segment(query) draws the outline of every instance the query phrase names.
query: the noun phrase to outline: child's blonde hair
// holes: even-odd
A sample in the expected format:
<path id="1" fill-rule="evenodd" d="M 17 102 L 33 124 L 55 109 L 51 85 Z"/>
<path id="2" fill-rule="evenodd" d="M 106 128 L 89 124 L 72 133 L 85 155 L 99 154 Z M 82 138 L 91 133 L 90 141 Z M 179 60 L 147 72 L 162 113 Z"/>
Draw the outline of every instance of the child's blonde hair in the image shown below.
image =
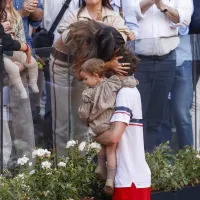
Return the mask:
<path id="1" fill-rule="evenodd" d="M 107 67 L 105 63 L 103 60 L 95 58 L 94 58 L 87 60 L 81 67 L 81 71 L 85 72 L 86 73 L 90 73 L 88 74 L 94 75 L 95 73 L 99 75 L 99 77 L 103 77 L 108 69 L 108 65 Z"/>
<path id="2" fill-rule="evenodd" d="M 13 5 L 13 3 L 11 0 L 9 8 L 8 9 L 8 10 L 10 14 L 10 19 L 9 19 L 11 23 L 11 24 L 16 26 L 20 23 L 21 17 L 15 9 Z"/>

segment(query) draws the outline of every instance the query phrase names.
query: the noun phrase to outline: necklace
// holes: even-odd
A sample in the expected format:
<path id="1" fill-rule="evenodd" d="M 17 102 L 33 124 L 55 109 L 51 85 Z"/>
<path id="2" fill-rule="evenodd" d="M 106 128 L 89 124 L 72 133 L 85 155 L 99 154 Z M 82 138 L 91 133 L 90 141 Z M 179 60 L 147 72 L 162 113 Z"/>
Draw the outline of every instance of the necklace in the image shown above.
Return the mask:
<path id="1" fill-rule="evenodd" d="M 98 9 L 97 12 L 97 19 L 98 21 L 102 21 L 102 13 L 101 9 Z"/>

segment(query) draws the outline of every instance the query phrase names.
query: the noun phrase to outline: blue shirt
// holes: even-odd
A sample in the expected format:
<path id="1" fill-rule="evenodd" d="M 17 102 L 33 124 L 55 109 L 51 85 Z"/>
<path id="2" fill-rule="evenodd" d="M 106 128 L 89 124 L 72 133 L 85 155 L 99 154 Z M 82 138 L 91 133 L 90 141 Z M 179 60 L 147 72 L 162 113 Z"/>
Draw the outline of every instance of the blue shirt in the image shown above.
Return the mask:
<path id="1" fill-rule="evenodd" d="M 134 1 L 132 0 L 121 0 L 122 4 L 122 9 L 123 15 L 125 22 L 126 26 L 132 31 L 135 33 L 136 39 L 138 36 L 139 26 L 135 15 L 134 8 Z M 110 3 L 114 10 L 114 11 L 119 12 L 119 9 L 121 6 L 120 0 L 111 0 Z"/>
<path id="2" fill-rule="evenodd" d="M 192 50 L 190 38 L 190 35 L 188 35 L 189 31 L 189 29 L 190 28 L 181 26 L 180 28 L 179 26 L 180 43 L 178 47 L 176 49 L 176 66 L 181 66 L 184 62 L 185 61 L 191 61 L 192 59 Z"/>
<path id="3" fill-rule="evenodd" d="M 33 27 L 34 28 L 36 28 L 41 24 L 42 20 L 40 21 L 34 21 L 32 20 L 28 17 L 24 17 L 22 18 L 23 20 L 24 28 L 26 40 L 28 45 L 31 46 L 32 39 L 29 34 L 29 25 Z M 24 0 L 13 0 L 13 4 L 15 9 L 18 10 L 20 10 L 21 9 L 24 2 Z M 41 0 L 38 0 L 38 6 L 36 7 L 43 9 L 43 5 Z"/>

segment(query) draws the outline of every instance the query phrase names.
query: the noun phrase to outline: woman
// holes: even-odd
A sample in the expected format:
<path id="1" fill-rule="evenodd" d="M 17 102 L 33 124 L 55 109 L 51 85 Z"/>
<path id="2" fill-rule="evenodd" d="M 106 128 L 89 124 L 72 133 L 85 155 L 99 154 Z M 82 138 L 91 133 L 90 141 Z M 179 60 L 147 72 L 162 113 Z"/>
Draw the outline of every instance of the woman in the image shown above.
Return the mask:
<path id="1" fill-rule="evenodd" d="M 21 43 L 17 41 L 12 39 L 11 35 L 5 33 L 4 28 L 0 23 L 0 39 L 2 40 L 2 44 L 5 51 L 22 51 L 26 53 L 27 57 L 27 63 L 30 63 L 31 55 L 31 51 L 29 47 L 26 43 Z M 8 0 L 1 0 L 0 5 L 0 21 L 5 21 L 7 19 L 7 15 L 5 9 L 6 9 L 7 1 Z"/>
<path id="2" fill-rule="evenodd" d="M 53 131 L 56 138 L 57 150 L 57 154 L 60 156 L 64 154 L 65 150 L 65 146 L 69 138 L 69 133 L 76 134 L 74 139 L 80 139 L 87 131 L 87 127 L 84 126 L 80 120 L 77 113 L 80 104 L 81 98 L 81 94 L 84 88 L 83 84 L 73 80 L 73 77 L 69 75 L 69 69 L 68 64 L 69 62 L 67 54 L 66 56 L 67 51 L 68 53 L 66 45 L 68 32 L 68 27 L 73 23 L 79 21 L 85 21 L 92 20 L 99 21 L 107 25 L 115 27 L 122 35 L 125 41 L 130 32 L 128 28 L 124 25 L 124 21 L 119 14 L 113 11 L 111 6 L 108 0 L 84 0 L 81 9 L 71 11 L 67 11 L 63 19 L 62 24 L 58 27 L 58 31 L 61 35 L 57 42 L 55 43 L 51 59 L 51 75 L 52 81 L 54 85 L 51 92 L 52 96 L 52 111 L 54 124 L 53 125 Z M 66 105 L 70 105 L 70 104 L 72 98 L 72 107 Z M 71 114 L 69 109 L 72 109 L 73 117 Z M 72 91 L 70 92 L 71 83 L 72 85 Z M 71 99 L 69 94 L 72 92 Z M 76 122 L 76 126 L 70 126 L 75 124 Z"/>

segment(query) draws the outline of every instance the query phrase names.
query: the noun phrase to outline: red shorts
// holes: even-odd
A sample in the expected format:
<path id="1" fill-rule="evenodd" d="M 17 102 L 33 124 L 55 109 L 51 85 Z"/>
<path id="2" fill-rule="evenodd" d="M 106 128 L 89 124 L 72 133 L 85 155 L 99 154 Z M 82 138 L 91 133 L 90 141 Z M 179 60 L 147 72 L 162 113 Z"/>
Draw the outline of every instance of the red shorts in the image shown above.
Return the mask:
<path id="1" fill-rule="evenodd" d="M 133 183 L 131 187 L 121 188 L 116 188 L 115 187 L 113 196 L 112 200 L 150 200 L 150 188 L 136 188 L 135 184 Z"/>

